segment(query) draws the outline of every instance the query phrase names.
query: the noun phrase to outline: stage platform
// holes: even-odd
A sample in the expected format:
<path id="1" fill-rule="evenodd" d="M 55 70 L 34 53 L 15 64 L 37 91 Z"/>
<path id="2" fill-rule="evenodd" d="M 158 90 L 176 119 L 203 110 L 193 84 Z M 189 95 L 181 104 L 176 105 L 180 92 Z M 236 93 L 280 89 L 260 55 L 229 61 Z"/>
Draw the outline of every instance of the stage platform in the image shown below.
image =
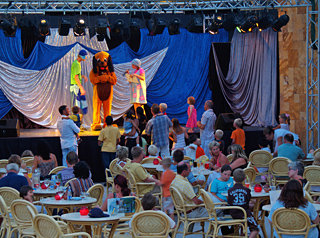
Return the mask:
<path id="1" fill-rule="evenodd" d="M 36 154 L 38 149 L 38 143 L 42 142 L 46 143 L 51 153 L 56 155 L 59 165 L 61 165 L 62 153 L 60 145 L 60 132 L 56 129 L 20 129 L 20 137 L 0 138 L 0 159 L 7 159 L 12 154 L 16 154 L 20 155 L 23 151 L 28 149 L 32 151 Z M 79 133 L 81 137 L 82 141 L 79 145 L 78 149 L 79 159 L 87 162 L 91 169 L 94 182 L 105 182 L 105 176 L 104 167 L 101 160 L 101 153 L 97 141 L 100 131 L 84 131 Z M 244 128 L 246 135 L 246 150 L 247 156 L 252 151 L 258 148 L 258 141 L 259 137 L 263 136 L 263 128 L 253 127 L 246 127 Z M 232 130 L 225 130 L 223 138 L 227 148 L 231 143 L 230 137 Z M 123 128 L 119 128 L 121 133 L 123 133 Z"/>

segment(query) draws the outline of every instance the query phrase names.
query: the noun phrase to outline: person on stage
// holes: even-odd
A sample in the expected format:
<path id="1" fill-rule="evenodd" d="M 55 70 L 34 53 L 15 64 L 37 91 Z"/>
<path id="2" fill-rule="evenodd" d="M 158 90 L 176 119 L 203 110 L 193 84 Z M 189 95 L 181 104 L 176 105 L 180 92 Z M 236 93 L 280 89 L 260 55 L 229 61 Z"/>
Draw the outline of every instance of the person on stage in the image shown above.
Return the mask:
<path id="1" fill-rule="evenodd" d="M 85 114 L 87 113 L 87 104 L 85 94 L 86 96 L 86 92 L 82 84 L 82 80 L 83 78 L 86 83 L 88 79 L 85 75 L 81 75 L 81 62 L 86 60 L 88 55 L 87 51 L 81 49 L 76 60 L 72 63 L 71 70 L 71 77 L 70 88 L 71 96 L 72 100 L 71 103 L 73 106 L 77 106 L 82 109 L 82 113 Z"/>
<path id="2" fill-rule="evenodd" d="M 135 59 L 131 61 L 132 65 L 132 68 L 135 70 L 133 74 L 129 74 L 129 70 L 125 71 L 131 77 L 127 77 L 128 80 L 130 84 L 130 103 L 134 105 L 135 112 L 137 117 L 137 113 L 136 110 L 138 107 L 142 107 L 144 106 L 142 105 L 147 103 L 146 94 L 145 72 L 143 68 L 141 68 L 141 62 L 139 59 Z"/>

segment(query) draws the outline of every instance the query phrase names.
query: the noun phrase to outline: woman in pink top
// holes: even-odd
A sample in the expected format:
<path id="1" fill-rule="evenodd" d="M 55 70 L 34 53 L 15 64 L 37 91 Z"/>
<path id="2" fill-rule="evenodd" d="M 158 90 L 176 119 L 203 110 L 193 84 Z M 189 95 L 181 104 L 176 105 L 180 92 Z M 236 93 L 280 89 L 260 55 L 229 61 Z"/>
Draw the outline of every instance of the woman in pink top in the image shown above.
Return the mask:
<path id="1" fill-rule="evenodd" d="M 215 170 L 220 171 L 221 167 L 226 164 L 229 164 L 229 162 L 227 158 L 220 150 L 220 146 L 219 142 L 215 141 L 213 141 L 209 143 L 209 150 L 212 157 L 210 161 L 210 167 L 214 169 Z"/>

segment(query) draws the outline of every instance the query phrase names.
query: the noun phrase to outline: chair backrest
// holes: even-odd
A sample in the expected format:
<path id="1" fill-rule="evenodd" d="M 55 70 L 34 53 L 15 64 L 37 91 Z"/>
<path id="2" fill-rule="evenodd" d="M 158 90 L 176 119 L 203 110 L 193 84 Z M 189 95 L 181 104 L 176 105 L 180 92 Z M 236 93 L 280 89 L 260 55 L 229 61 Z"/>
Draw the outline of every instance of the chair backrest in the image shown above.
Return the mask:
<path id="1" fill-rule="evenodd" d="M 200 189 L 200 195 L 203 200 L 205 207 L 206 208 L 208 212 L 209 218 L 215 218 L 213 219 L 217 220 L 217 216 L 215 208 L 215 205 L 212 200 L 208 193 L 203 189 Z"/>
<path id="2" fill-rule="evenodd" d="M 279 208 L 273 213 L 272 218 L 272 222 L 275 229 L 277 233 L 280 237 L 286 234 L 294 236 L 295 235 L 305 235 L 305 237 L 307 237 L 310 229 L 311 223 L 309 216 L 303 211 L 299 209 L 293 209 Z"/>
<path id="3" fill-rule="evenodd" d="M 87 192 L 91 195 L 89 196 L 97 199 L 97 201 L 96 203 L 100 206 L 102 205 L 102 201 L 104 193 L 104 189 L 103 185 L 99 184 L 96 184 L 94 185 L 88 189 L 88 191 Z"/>
<path id="4" fill-rule="evenodd" d="M 267 167 L 268 169 L 270 161 L 274 158 L 270 152 L 262 150 L 254 150 L 256 151 L 252 151 L 249 156 L 249 162 L 251 162 L 252 166 L 259 167 Z"/>
<path id="5" fill-rule="evenodd" d="M 11 205 L 11 213 L 18 226 L 23 227 L 30 227 L 32 226 L 32 222 L 34 215 L 38 214 L 38 212 L 35 206 L 31 203 L 25 200 L 21 199 L 16 199 L 18 200 L 13 201 Z M 30 213 L 30 209 L 32 210 L 34 214 L 32 214 Z M 29 206 L 29 210 L 28 208 Z"/>
<path id="6" fill-rule="evenodd" d="M 24 159 L 24 163 L 25 163 L 27 167 L 32 167 L 34 163 L 34 159 L 32 157 L 31 159 L 25 160 Z"/>
<path id="7" fill-rule="evenodd" d="M 289 172 L 288 165 L 290 162 L 291 161 L 287 158 L 283 157 L 277 157 L 273 159 L 272 159 L 269 164 L 269 171 L 270 171 L 272 175 L 281 176 L 288 176 L 288 170 Z"/>
<path id="8" fill-rule="evenodd" d="M 190 160 L 188 161 L 192 160 L 192 158 L 188 156 L 184 156 L 184 159 L 182 160 Z"/>
<path id="9" fill-rule="evenodd" d="M 228 158 L 229 163 L 231 163 L 233 159 L 233 155 L 232 154 L 228 154 L 230 155 L 227 155 L 227 160 Z"/>
<path id="10" fill-rule="evenodd" d="M 185 209 L 185 204 L 184 199 L 180 192 L 175 188 L 171 186 L 170 186 L 169 190 L 174 204 L 175 208 L 179 214 L 182 212 L 186 212 Z"/>
<path id="11" fill-rule="evenodd" d="M 33 224 L 36 235 L 40 238 L 49 238 L 47 237 L 54 238 L 58 238 L 63 237 L 63 234 L 60 227 L 56 221 L 51 217 L 47 215 L 43 214 L 39 214 L 37 215 L 36 215 L 33 221 Z"/>
<path id="12" fill-rule="evenodd" d="M 136 191 L 137 189 L 135 177 L 133 175 L 129 170 L 125 168 L 124 171 L 128 180 L 129 184 L 130 187 L 132 192 L 136 193 L 138 191 Z M 137 196 L 139 195 L 137 194 L 136 194 Z"/>
<path id="13" fill-rule="evenodd" d="M 3 187 L 1 188 L 0 189 L 0 194 L 5 202 L 8 208 L 10 208 L 12 202 L 17 199 L 20 199 L 20 196 L 18 191 L 17 190 L 10 187 Z"/>
<path id="14" fill-rule="evenodd" d="M 158 162 L 162 161 L 157 157 L 146 157 L 148 158 L 144 158 L 141 162 L 141 164 L 153 163 L 153 162 L 155 159 L 159 161 Z"/>
<path id="15" fill-rule="evenodd" d="M 123 175 L 123 168 L 119 165 L 118 164 L 119 160 L 118 158 L 113 160 L 110 163 L 109 168 L 111 175 L 113 178 L 117 175 Z M 127 163 L 131 161 L 128 157 L 126 160 Z"/>
<path id="16" fill-rule="evenodd" d="M 320 183 L 320 166 L 307 166 L 304 171 L 303 178 L 307 179 L 308 182 L 313 183 Z"/>
<path id="17" fill-rule="evenodd" d="M 169 234 L 170 230 L 170 223 L 166 215 L 160 212 L 154 211 L 142 211 L 134 216 L 132 220 L 132 229 L 133 237 L 139 238 L 140 237 L 148 237 L 167 238 Z"/>
<path id="18" fill-rule="evenodd" d="M 135 200 L 135 212 L 133 213 L 126 213 L 125 216 L 129 217 L 135 214 L 140 212 L 142 208 L 142 206 L 141 201 L 138 197 L 134 196 Z M 127 196 L 130 197 L 134 197 L 132 196 Z"/>
<path id="19" fill-rule="evenodd" d="M 32 156 L 28 156 L 26 157 L 21 157 L 21 160 L 24 161 L 31 160 L 29 159 L 34 159 L 34 157 Z"/>
<path id="20" fill-rule="evenodd" d="M 4 220 L 3 223 L 9 223 L 9 225 L 11 221 L 10 216 L 9 210 L 7 205 L 2 196 L 0 196 L 0 212 L 1 216 Z"/>
<path id="21" fill-rule="evenodd" d="M 62 170 L 66 168 L 65 166 L 60 166 L 53 168 L 49 173 L 49 175 L 54 175 L 61 171 Z"/>
<path id="22" fill-rule="evenodd" d="M 249 168 L 245 168 L 244 171 L 244 172 L 246 176 L 246 178 L 248 178 L 250 183 L 251 183 L 255 182 L 256 174 L 256 172 L 254 168 L 250 167 Z"/>
<path id="23" fill-rule="evenodd" d="M 0 168 L 6 168 L 7 163 L 8 165 L 8 160 L 6 159 L 1 159 L 0 162 Z"/>
<path id="24" fill-rule="evenodd" d="M 76 180 L 78 178 L 73 178 L 69 180 L 65 183 L 65 185 L 63 186 L 68 187 L 70 183 L 70 182 Z"/>
<path id="25" fill-rule="evenodd" d="M 320 148 L 319 148 L 315 150 L 313 154 L 314 158 L 318 152 L 319 154 L 320 152 Z"/>

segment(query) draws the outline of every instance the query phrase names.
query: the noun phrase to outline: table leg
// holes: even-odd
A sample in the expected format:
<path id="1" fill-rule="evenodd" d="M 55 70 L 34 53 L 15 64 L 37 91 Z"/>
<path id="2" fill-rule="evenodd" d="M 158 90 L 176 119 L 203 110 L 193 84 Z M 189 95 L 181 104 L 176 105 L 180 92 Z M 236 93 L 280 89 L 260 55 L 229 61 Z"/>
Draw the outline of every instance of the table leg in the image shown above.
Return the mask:
<path id="1" fill-rule="evenodd" d="M 119 220 L 114 220 L 116 221 L 111 221 L 107 223 L 110 225 L 112 225 L 111 230 L 110 228 L 109 236 L 107 237 L 112 238 L 113 238 L 115 232 L 119 222 Z"/>

